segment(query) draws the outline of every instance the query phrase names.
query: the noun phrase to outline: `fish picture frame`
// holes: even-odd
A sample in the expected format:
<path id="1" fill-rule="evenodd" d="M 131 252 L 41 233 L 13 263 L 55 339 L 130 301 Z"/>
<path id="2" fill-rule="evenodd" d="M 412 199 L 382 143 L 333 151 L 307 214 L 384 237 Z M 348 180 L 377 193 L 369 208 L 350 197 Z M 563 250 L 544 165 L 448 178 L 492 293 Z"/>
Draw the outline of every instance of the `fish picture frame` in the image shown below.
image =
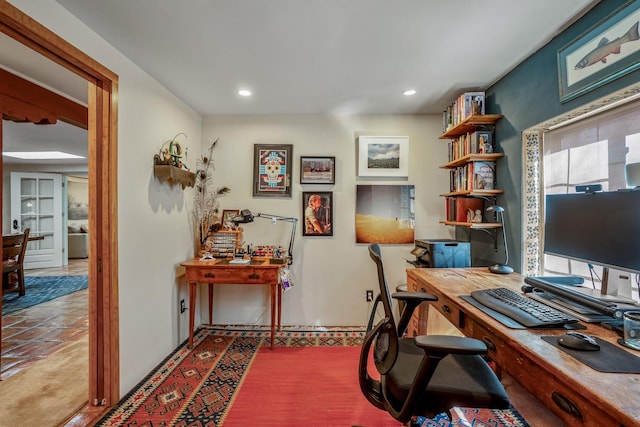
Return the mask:
<path id="1" fill-rule="evenodd" d="M 611 15 L 570 43 L 557 51 L 560 102 L 564 103 L 596 88 L 604 85 L 630 72 L 640 68 L 640 35 L 639 31 L 640 17 L 640 0 L 635 0 L 626 4 Z"/>

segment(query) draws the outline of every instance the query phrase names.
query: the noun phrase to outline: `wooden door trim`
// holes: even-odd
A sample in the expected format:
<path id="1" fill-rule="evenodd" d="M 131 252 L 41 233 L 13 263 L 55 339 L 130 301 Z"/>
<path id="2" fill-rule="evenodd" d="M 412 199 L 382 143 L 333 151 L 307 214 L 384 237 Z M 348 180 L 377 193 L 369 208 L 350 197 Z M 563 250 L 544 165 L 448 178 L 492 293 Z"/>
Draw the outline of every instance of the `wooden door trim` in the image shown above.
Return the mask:
<path id="1" fill-rule="evenodd" d="M 89 103 L 88 107 L 89 123 L 88 129 L 89 159 L 89 224 L 91 229 L 97 231 L 90 234 L 89 295 L 89 404 L 93 406 L 111 406 L 119 400 L 119 349 L 117 237 L 117 104 L 118 76 L 108 69 L 4 0 L 0 0 L 0 30 L 4 33 L 88 81 Z M 0 187 L 3 181 L 0 174 Z"/>

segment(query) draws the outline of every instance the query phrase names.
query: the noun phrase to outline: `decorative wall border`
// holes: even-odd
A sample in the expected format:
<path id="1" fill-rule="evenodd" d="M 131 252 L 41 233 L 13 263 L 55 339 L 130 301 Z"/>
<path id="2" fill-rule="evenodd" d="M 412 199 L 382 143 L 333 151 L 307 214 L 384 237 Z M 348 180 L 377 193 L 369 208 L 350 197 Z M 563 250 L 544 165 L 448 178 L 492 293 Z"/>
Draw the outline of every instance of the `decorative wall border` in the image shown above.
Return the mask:
<path id="1" fill-rule="evenodd" d="M 523 177 L 522 200 L 522 227 L 521 234 L 523 238 L 522 274 L 526 276 L 533 275 L 541 275 L 543 267 L 542 236 L 543 224 L 541 192 L 542 164 L 542 152 L 541 147 L 544 132 L 555 126 L 576 121 L 634 100 L 640 93 L 640 82 L 633 85 L 546 121 L 527 129 L 522 132 L 523 155 L 522 170 Z"/>

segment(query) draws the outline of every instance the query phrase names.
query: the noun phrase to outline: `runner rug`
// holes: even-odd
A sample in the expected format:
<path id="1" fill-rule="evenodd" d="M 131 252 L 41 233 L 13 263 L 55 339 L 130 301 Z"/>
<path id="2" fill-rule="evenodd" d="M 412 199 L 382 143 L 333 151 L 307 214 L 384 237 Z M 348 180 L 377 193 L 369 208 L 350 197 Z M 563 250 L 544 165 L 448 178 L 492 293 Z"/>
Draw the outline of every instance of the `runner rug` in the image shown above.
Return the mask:
<path id="1" fill-rule="evenodd" d="M 7 293 L 2 296 L 2 314 L 4 315 L 45 302 L 84 289 L 88 288 L 88 276 L 84 275 L 78 275 L 76 276 L 41 276 L 25 277 L 25 295 L 20 297 L 18 292 Z"/>
<path id="2" fill-rule="evenodd" d="M 362 426 L 373 427 L 400 426 L 387 413 L 372 406 L 360 393 L 357 377 L 359 353 L 364 333 L 360 331 L 300 331 L 278 332 L 275 339 L 275 350 L 269 350 L 269 332 L 207 328 L 197 330 L 193 349 L 188 349 L 185 342 L 160 364 L 95 425 L 100 426 L 279 426 Z M 430 420 L 420 420 L 423 427 L 473 426 L 520 427 L 528 426 L 516 411 L 473 410 L 460 408 L 452 424 L 443 416 Z"/>

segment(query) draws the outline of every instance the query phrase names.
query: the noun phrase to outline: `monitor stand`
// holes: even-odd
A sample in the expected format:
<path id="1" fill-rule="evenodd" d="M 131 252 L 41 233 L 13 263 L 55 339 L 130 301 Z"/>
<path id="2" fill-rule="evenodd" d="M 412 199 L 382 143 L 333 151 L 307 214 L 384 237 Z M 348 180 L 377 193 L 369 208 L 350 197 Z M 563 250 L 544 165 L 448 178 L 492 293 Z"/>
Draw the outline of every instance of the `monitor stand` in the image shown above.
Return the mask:
<path id="1" fill-rule="evenodd" d="M 631 290 L 631 274 L 623 271 L 603 267 L 603 273 L 601 289 L 600 291 L 593 289 L 579 287 L 574 289 L 584 294 L 589 295 L 605 302 L 632 304 L 637 304 L 638 302 L 633 300 Z"/>

